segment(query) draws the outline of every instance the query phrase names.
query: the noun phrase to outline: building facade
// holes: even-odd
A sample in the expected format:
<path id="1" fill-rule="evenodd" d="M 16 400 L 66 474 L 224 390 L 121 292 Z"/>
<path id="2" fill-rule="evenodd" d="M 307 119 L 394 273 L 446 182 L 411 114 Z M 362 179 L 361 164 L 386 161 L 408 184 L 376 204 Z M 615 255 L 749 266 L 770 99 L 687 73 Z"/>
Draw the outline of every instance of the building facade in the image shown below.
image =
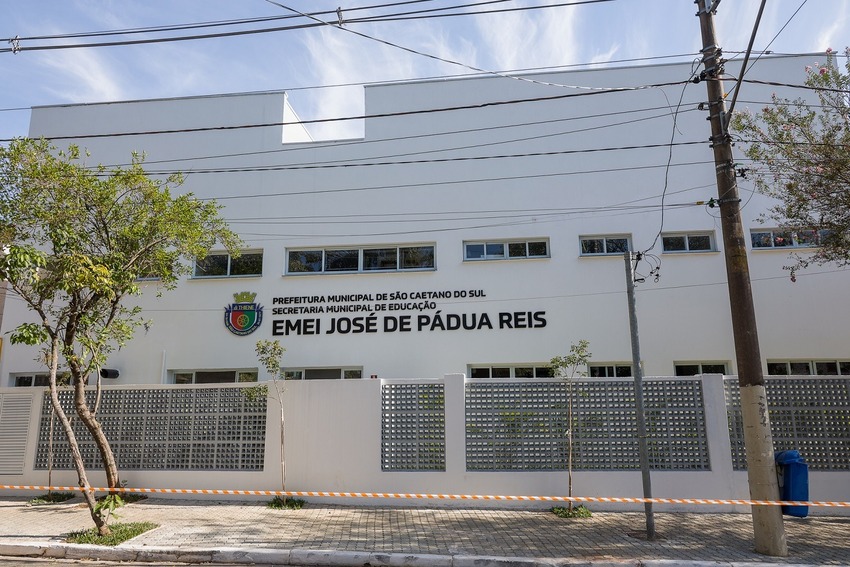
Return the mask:
<path id="1" fill-rule="evenodd" d="M 645 375 L 736 374 L 718 209 L 709 206 L 716 189 L 704 84 L 693 82 L 690 63 L 528 75 L 518 79 L 490 76 L 366 86 L 363 138 L 314 142 L 281 92 L 33 108 L 30 135 L 87 148 L 94 163 L 127 164 L 132 151 L 144 152 L 150 175 L 184 172 L 187 181 L 178 190 L 220 202 L 224 216 L 246 244 L 238 259 L 222 249 L 197 262 L 194 275 L 158 299 L 155 281 L 145 282 L 138 302 L 153 325 L 111 356 L 107 366 L 120 372 L 113 384 L 181 384 L 267 380 L 253 349 L 258 339 L 280 339 L 289 379 L 401 379 L 463 374 L 476 378 L 537 378 L 549 376 L 548 361 L 582 338 L 590 342 L 592 376 L 625 377 L 632 372 L 623 251 L 644 252 L 636 298 Z M 850 374 L 849 272 L 832 267 L 811 268 L 792 282 L 783 268 L 791 252 L 805 252 L 812 240 L 762 220 L 771 202 L 741 179 L 742 206 L 764 367 L 766 374 Z M 4 344 L 0 369 L 1 386 L 43 385 L 45 372 L 31 348 Z M 760 59 L 746 77 L 802 85 L 811 57 Z M 802 91 L 746 82 L 737 108 L 761 109 L 773 93 L 795 99 Z M 2 323 L 3 335 L 32 317 L 21 302 L 8 297 Z M 735 61 L 726 70 L 737 75 Z"/>

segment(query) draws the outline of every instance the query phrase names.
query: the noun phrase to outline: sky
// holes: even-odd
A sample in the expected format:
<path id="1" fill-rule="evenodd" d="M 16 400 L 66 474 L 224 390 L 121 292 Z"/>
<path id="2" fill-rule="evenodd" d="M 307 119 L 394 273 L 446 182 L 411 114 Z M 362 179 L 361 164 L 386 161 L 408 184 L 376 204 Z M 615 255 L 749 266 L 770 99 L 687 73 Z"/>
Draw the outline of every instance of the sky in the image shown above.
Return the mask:
<path id="1" fill-rule="evenodd" d="M 470 67 L 498 72 L 554 66 L 621 65 L 692 60 L 701 46 L 699 24 L 693 0 L 424 0 L 403 2 L 396 0 L 29 0 L 0 0 L 0 140 L 27 135 L 31 106 L 173 97 L 285 89 L 299 117 L 310 120 L 363 114 L 363 84 L 473 73 Z M 777 53 L 813 53 L 850 46 L 850 0 L 767 0 L 753 51 L 768 49 Z M 721 0 L 714 21 L 721 48 L 728 54 L 746 50 L 760 4 L 759 0 Z M 255 34 L 146 44 L 36 50 L 32 47 L 159 38 L 299 25 L 306 27 Z M 281 16 L 291 18 L 225 26 L 85 38 L 29 39 L 39 37 Z M 312 125 L 315 139 L 357 136 L 357 123 Z M 358 23 L 350 19 L 405 14 L 411 19 Z M 12 53 L 10 39 L 17 37 L 20 51 Z M 298 13 L 329 12 L 309 18 Z M 449 13 L 451 17 L 423 17 Z M 344 24 L 339 27 L 338 7 Z M 512 10 L 486 14 L 474 12 Z"/>

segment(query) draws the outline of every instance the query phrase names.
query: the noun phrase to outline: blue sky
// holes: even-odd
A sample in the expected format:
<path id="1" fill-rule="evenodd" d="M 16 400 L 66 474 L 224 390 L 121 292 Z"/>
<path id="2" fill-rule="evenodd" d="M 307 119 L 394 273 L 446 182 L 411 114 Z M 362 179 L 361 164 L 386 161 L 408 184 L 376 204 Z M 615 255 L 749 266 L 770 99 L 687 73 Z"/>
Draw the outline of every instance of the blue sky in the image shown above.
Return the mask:
<path id="1" fill-rule="evenodd" d="M 466 69 L 415 54 L 328 25 L 306 29 L 210 39 L 145 45 L 27 51 L 28 46 L 43 45 L 48 41 L 22 40 L 20 53 L 0 52 L 0 139 L 27 135 L 30 106 L 95 102 L 265 90 L 289 90 L 291 103 L 302 118 L 309 119 L 362 114 L 362 87 L 329 87 L 463 73 Z M 607 2 L 484 15 L 359 24 L 347 24 L 346 28 L 416 50 L 487 70 L 503 70 L 590 63 L 694 53 L 700 48 L 699 25 L 693 0 L 616 0 Z M 7 38 L 125 29 L 294 14 L 265 0 L 0 0 L 0 48 L 8 48 Z M 762 49 L 773 39 L 770 49 L 780 53 L 822 52 L 829 47 L 840 50 L 850 43 L 850 0 L 768 0 L 754 49 Z M 728 53 L 745 50 L 760 2 L 756 0 L 721 0 L 715 24 L 722 48 Z M 441 0 L 413 2 L 370 12 L 354 10 L 361 6 L 392 3 L 388 0 L 282 0 L 278 3 L 302 12 L 343 9 L 343 18 L 473 4 L 475 0 Z M 566 0 L 512 0 L 464 8 L 466 12 L 562 3 Z M 217 31 L 310 22 L 303 18 L 200 31 Z M 332 131 L 317 125 L 316 137 L 356 135 L 353 131 Z M 199 31 L 176 31 L 149 37 L 184 35 Z M 66 39 L 53 42 L 63 44 L 96 40 Z"/>

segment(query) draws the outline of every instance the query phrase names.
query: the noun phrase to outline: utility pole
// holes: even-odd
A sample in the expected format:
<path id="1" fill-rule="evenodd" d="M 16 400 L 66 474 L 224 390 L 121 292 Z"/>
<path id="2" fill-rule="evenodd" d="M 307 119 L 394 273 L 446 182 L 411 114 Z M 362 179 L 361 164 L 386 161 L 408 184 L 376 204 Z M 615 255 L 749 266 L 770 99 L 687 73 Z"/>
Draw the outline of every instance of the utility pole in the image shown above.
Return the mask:
<path id="1" fill-rule="evenodd" d="M 639 456 L 644 498 L 652 498 L 650 470 L 647 441 L 642 383 L 643 371 L 642 373 L 635 297 L 634 274 L 631 251 L 624 252 L 631 343 L 632 353 L 632 373 L 634 381 L 636 414 Z M 644 502 L 645 511 L 647 540 L 652 541 L 656 539 L 654 516 L 651 502 Z"/>
<path id="2" fill-rule="evenodd" d="M 709 115 L 712 135 L 710 139 L 714 154 L 723 240 L 725 253 L 733 332 L 739 383 L 750 494 L 753 500 L 779 500 L 779 489 L 774 460 L 774 452 L 759 345 L 744 233 L 740 213 L 740 200 L 738 190 L 721 77 L 723 61 L 716 40 L 713 19 L 718 0 L 696 0 L 703 44 L 704 77 L 707 86 Z M 752 506 L 752 512 L 756 552 L 772 556 L 788 556 L 788 550 L 780 506 Z"/>

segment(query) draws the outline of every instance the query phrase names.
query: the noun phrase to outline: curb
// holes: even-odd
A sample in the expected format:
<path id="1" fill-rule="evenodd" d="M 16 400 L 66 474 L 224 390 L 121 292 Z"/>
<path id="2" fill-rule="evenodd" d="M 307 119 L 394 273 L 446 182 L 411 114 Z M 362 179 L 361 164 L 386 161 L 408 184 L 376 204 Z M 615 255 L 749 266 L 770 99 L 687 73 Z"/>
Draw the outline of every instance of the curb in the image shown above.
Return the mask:
<path id="1" fill-rule="evenodd" d="M 544 567 L 816 567 L 808 564 L 679 560 L 590 560 L 563 558 L 538 558 L 461 555 L 450 555 L 295 549 L 291 550 L 268 549 L 230 548 L 201 549 L 193 548 L 125 546 L 107 547 L 85 544 L 19 542 L 15 543 L 0 543 L 0 557 L 28 557 L 54 559 L 150 562 L 190 564 L 219 564 L 223 563 L 288 565 L 311 567 Z"/>

